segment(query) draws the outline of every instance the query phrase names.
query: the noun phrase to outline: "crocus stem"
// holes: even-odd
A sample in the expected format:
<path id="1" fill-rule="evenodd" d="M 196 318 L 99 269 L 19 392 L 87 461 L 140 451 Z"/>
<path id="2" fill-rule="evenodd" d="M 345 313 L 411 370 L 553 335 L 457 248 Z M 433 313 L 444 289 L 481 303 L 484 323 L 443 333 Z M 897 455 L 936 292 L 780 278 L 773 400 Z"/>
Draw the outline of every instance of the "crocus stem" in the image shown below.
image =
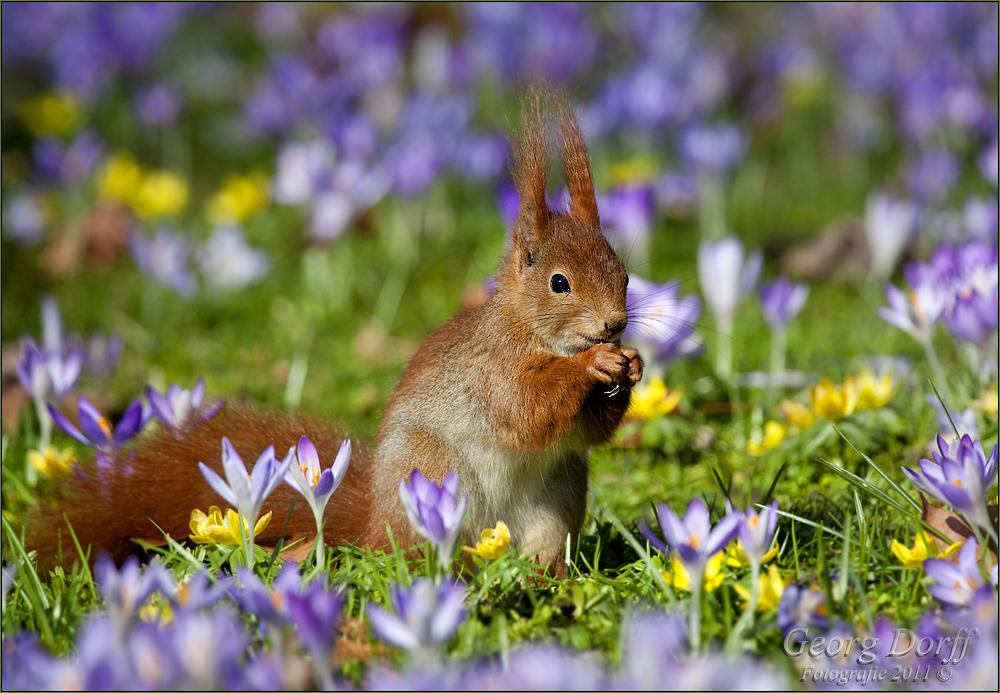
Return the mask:
<path id="1" fill-rule="evenodd" d="M 727 643 L 730 653 L 735 654 L 739 646 L 740 638 L 745 630 L 753 625 L 757 605 L 759 600 L 760 584 L 760 564 L 752 560 L 750 575 L 749 598 L 742 615 L 733 628 Z"/>
<path id="2" fill-rule="evenodd" d="M 699 568 L 696 570 L 690 570 L 691 586 L 691 603 L 689 617 L 689 634 L 692 651 L 697 653 L 700 649 L 701 600 L 702 585 L 704 577 L 704 568 Z"/>
<path id="3" fill-rule="evenodd" d="M 717 320 L 718 327 L 716 357 L 716 370 L 719 378 L 728 383 L 730 380 L 732 372 L 732 336 L 733 322 L 731 318 L 721 318 Z"/>
<path id="4" fill-rule="evenodd" d="M 52 424 L 52 419 L 49 413 L 44 398 L 34 398 L 34 404 L 39 423 L 39 449 L 44 451 L 49 445 L 51 440 Z"/>
<path id="5" fill-rule="evenodd" d="M 323 516 L 321 512 L 315 514 L 315 519 L 317 536 L 314 547 L 317 569 L 321 571 L 325 569 L 325 546 L 323 532 Z"/>
<path id="6" fill-rule="evenodd" d="M 725 207 L 723 195 L 723 187 L 718 176 L 707 174 L 700 176 L 698 183 L 699 210 L 699 223 L 702 239 L 706 241 L 723 237 L 725 233 Z"/>
<path id="7" fill-rule="evenodd" d="M 787 342 L 787 331 L 783 328 L 778 328 L 772 334 L 772 341 L 771 360 L 770 367 L 772 376 L 771 383 L 772 389 L 776 389 L 780 378 L 784 373 L 785 369 Z"/>
<path id="8" fill-rule="evenodd" d="M 921 341 L 936 384 L 946 398 L 945 406 L 954 406 L 954 400 L 950 390 L 949 383 L 932 342 L 932 340 L 929 336 L 921 340 Z"/>
<path id="9" fill-rule="evenodd" d="M 239 513 L 239 526 L 241 543 L 244 551 L 244 556 L 246 567 L 252 571 L 254 564 L 254 544 L 253 529 L 247 526 L 248 519 L 241 513 Z M 254 526 L 256 525 L 256 518 L 253 518 Z"/>

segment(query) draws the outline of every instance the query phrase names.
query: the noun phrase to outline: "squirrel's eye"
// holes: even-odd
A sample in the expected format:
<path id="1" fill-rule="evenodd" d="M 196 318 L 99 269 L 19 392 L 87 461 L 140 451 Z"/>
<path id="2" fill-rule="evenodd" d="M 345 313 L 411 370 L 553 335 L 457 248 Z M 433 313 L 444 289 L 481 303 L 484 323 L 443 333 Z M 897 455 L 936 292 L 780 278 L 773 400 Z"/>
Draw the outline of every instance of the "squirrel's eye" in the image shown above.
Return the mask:
<path id="1" fill-rule="evenodd" d="M 550 280 L 550 285 L 553 292 L 558 293 L 565 293 L 570 291 L 570 286 L 568 280 L 561 274 L 553 274 Z"/>

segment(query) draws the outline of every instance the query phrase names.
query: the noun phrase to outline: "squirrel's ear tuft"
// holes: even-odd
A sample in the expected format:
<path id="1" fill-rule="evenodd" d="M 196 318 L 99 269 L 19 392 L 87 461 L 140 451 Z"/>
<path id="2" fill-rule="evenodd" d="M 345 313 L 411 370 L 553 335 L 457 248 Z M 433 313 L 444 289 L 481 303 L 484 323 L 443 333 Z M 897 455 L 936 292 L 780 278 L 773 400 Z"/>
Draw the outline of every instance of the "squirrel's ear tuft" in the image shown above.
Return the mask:
<path id="1" fill-rule="evenodd" d="M 519 218 L 514 230 L 514 243 L 527 263 L 531 264 L 528 259 L 548 227 L 550 213 L 546 200 L 546 191 L 549 168 L 549 142 L 543 97 L 539 89 L 531 88 L 523 95 L 521 105 L 521 124 L 513 149 L 513 177 L 520 201 Z"/>
<path id="2" fill-rule="evenodd" d="M 587 147 L 577 120 L 569 103 L 564 95 L 558 93 L 555 98 L 560 137 L 562 159 L 564 175 L 570 196 L 570 215 L 588 224 L 599 225 L 598 211 Z"/>

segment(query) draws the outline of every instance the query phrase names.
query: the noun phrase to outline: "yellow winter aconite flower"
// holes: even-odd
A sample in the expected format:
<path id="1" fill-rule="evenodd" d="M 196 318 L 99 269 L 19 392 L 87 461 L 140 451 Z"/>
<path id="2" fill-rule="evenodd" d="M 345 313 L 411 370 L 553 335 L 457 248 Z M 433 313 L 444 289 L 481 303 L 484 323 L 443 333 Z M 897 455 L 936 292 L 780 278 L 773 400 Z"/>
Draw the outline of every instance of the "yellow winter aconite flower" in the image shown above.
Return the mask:
<path id="1" fill-rule="evenodd" d="M 761 612 L 767 612 L 775 610 L 779 604 L 784 590 L 788 583 L 779 573 L 776 566 L 771 565 L 766 573 L 760 576 L 760 581 L 758 601 L 756 611 Z M 749 591 L 741 585 L 734 584 L 734 589 L 743 601 L 745 609 L 749 601 Z"/>
<path id="2" fill-rule="evenodd" d="M 153 170 L 145 173 L 142 178 L 130 201 L 130 206 L 140 218 L 149 219 L 173 215 L 179 212 L 186 206 L 188 198 L 188 184 L 184 178 L 173 172 L 166 170 Z"/>
<path id="3" fill-rule="evenodd" d="M 55 476 L 65 474 L 72 470 L 72 465 L 77 461 L 74 451 L 69 448 L 61 450 L 52 446 L 48 446 L 43 450 L 33 450 L 28 453 L 28 461 L 42 476 Z"/>
<path id="4" fill-rule="evenodd" d="M 890 548 L 893 554 L 904 567 L 911 569 L 922 569 L 924 560 L 930 558 L 951 556 L 960 546 L 961 542 L 953 543 L 938 554 L 937 549 L 937 543 L 924 531 L 919 531 L 915 534 L 913 546 L 909 547 L 894 539 L 890 543 Z"/>
<path id="5" fill-rule="evenodd" d="M 81 121 L 81 110 L 78 101 L 70 94 L 63 92 L 56 92 L 42 95 L 29 100 L 22 105 L 22 114 L 26 124 L 34 136 L 59 136 L 68 134 L 74 131 Z"/>
<path id="6" fill-rule="evenodd" d="M 233 509 L 227 509 L 224 520 L 221 509 L 217 506 L 210 506 L 208 516 L 199 509 L 192 510 L 189 523 L 191 540 L 199 544 L 218 544 L 236 546 L 241 544 L 240 528 L 239 524 L 242 518 L 244 531 L 249 531 L 248 522 Z M 258 520 L 253 530 L 255 538 L 268 527 L 272 513 L 268 512 Z"/>
<path id="7" fill-rule="evenodd" d="M 810 390 L 811 405 L 814 415 L 833 420 L 838 420 L 850 415 L 857 408 L 858 400 L 857 392 L 852 382 L 848 381 L 839 387 L 826 378 L 824 378 Z"/>
<path id="8" fill-rule="evenodd" d="M 269 202 L 269 186 L 267 178 L 261 173 L 243 175 L 232 175 L 225 179 L 220 189 L 211 199 L 208 206 L 208 214 L 213 223 L 220 224 L 244 221 L 266 207 Z"/>
<path id="9" fill-rule="evenodd" d="M 784 400 L 779 405 L 779 411 L 784 418 L 787 419 L 791 426 L 800 431 L 810 428 L 815 423 L 815 418 L 811 410 L 805 405 L 793 400 Z"/>
<path id="10" fill-rule="evenodd" d="M 494 560 L 500 557 L 508 550 L 510 543 L 510 532 L 508 526 L 502 521 L 498 521 L 495 528 L 489 528 L 482 530 L 479 541 L 475 547 L 464 546 L 462 551 L 478 556 L 487 560 Z"/>
<path id="11" fill-rule="evenodd" d="M 865 368 L 858 375 L 848 379 L 857 394 L 857 406 L 858 410 L 882 408 L 892 399 L 896 391 L 896 385 L 893 381 L 891 372 L 886 371 L 878 378 L 871 369 Z"/>
<path id="12" fill-rule="evenodd" d="M 769 420 L 764 424 L 763 435 L 758 439 L 751 439 L 747 445 L 747 452 L 753 456 L 758 456 L 777 447 L 782 443 L 786 436 L 787 430 L 779 421 Z"/>
<path id="13" fill-rule="evenodd" d="M 669 585 L 676 589 L 686 591 L 691 591 L 691 580 L 690 575 L 682 562 L 678 558 L 672 557 L 670 568 L 661 573 L 663 580 Z M 708 592 L 713 591 L 723 584 L 724 576 L 722 571 L 723 553 L 717 553 L 706 562 L 703 582 L 704 590 Z"/>
<path id="14" fill-rule="evenodd" d="M 749 566 L 749 562 L 747 558 L 741 542 L 738 540 L 729 544 L 723 553 L 726 565 L 733 568 L 745 568 Z M 766 564 L 778 555 L 779 547 L 775 543 L 761 558 L 762 564 Z"/>
<path id="15" fill-rule="evenodd" d="M 683 394 L 681 390 L 668 391 L 663 379 L 656 377 L 646 384 L 640 384 L 633 388 L 629 408 L 626 414 L 631 417 L 646 420 L 651 420 L 663 417 L 674 411 L 678 405 Z"/>
<path id="16" fill-rule="evenodd" d="M 969 402 L 970 408 L 993 417 L 998 417 L 998 399 L 1000 399 L 1000 395 L 998 395 L 998 387 L 997 383 L 993 383 L 986 387 L 978 398 Z"/>
<path id="17" fill-rule="evenodd" d="M 610 176 L 613 183 L 617 184 L 637 182 L 644 182 L 652 180 L 656 177 L 656 166 L 654 161 L 648 157 L 636 157 L 618 163 L 611 167 Z"/>
<path id="18" fill-rule="evenodd" d="M 99 194 L 104 198 L 109 199 L 125 204 L 130 204 L 142 180 L 143 172 L 141 167 L 130 153 L 120 152 L 108 158 L 103 165 L 97 177 L 97 185 Z"/>

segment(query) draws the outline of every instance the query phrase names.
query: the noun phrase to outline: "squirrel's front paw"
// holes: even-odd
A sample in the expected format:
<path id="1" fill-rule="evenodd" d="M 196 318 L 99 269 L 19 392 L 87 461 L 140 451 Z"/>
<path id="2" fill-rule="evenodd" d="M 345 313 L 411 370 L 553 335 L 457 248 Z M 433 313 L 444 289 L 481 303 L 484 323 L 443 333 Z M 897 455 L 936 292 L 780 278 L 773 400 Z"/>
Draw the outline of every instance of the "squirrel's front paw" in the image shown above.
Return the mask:
<path id="1" fill-rule="evenodd" d="M 634 385 L 640 381 L 643 375 L 644 363 L 638 351 L 630 348 L 621 349 L 622 354 L 628 358 L 629 362 L 627 376 L 630 385 Z"/>
<path id="2" fill-rule="evenodd" d="M 629 371 L 630 360 L 623 351 L 613 344 L 603 343 L 594 346 L 587 350 L 584 355 L 588 362 L 587 369 L 588 375 L 594 380 L 600 383 L 607 384 L 622 382 Z"/>

